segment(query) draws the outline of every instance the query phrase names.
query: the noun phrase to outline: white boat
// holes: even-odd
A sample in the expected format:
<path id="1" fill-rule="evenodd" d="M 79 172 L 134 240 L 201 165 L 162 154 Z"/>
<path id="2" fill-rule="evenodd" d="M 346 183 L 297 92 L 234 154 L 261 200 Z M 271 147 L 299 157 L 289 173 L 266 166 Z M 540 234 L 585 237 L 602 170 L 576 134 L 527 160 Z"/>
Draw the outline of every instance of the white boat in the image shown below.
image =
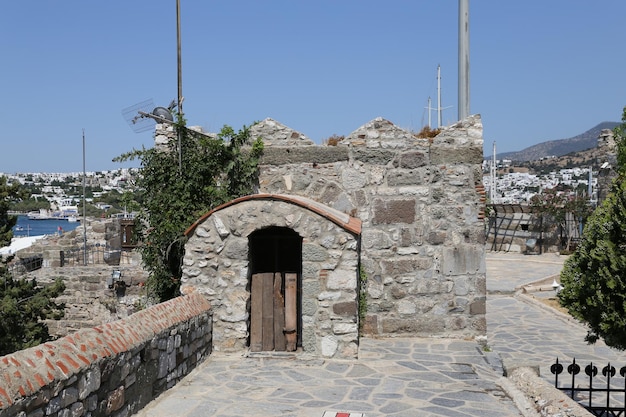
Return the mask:
<path id="1" fill-rule="evenodd" d="M 27 216 L 29 220 L 45 220 L 53 218 L 46 209 L 41 209 L 37 212 L 38 211 L 33 211 L 28 213 Z"/>

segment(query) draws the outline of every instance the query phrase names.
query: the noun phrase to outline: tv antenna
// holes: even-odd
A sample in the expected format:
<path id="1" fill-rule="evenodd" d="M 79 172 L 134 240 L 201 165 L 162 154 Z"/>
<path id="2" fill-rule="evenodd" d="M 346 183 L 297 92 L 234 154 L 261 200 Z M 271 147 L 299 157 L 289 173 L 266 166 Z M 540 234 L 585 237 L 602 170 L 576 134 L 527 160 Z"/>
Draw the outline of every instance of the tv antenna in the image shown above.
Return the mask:
<path id="1" fill-rule="evenodd" d="M 177 105 L 173 99 L 168 107 L 155 106 L 152 99 L 149 99 L 122 110 L 122 114 L 129 125 L 135 133 L 139 133 L 154 129 L 153 128 L 156 123 L 174 124 L 173 110 Z"/>

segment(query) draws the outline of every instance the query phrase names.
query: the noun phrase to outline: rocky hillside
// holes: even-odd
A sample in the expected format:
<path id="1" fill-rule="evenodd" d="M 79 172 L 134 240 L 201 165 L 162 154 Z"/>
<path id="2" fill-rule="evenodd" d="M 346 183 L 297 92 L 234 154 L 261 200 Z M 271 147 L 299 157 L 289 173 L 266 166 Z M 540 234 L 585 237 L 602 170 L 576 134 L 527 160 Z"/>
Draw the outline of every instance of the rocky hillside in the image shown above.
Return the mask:
<path id="1" fill-rule="evenodd" d="M 603 122 L 583 133 L 573 137 L 566 139 L 553 140 L 540 143 L 516 152 L 497 153 L 497 159 L 509 159 L 515 161 L 534 161 L 546 157 L 555 156 L 559 157 L 576 152 L 584 151 L 597 146 L 597 139 L 602 129 L 612 129 L 620 124 L 616 122 Z"/>

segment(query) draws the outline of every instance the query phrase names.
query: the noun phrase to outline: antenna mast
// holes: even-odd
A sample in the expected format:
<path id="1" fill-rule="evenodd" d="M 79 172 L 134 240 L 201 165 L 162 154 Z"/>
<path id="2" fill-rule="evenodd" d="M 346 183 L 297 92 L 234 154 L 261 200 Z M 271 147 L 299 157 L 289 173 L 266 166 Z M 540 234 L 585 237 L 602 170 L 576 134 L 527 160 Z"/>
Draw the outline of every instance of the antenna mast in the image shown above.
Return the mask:
<path id="1" fill-rule="evenodd" d="M 496 178 L 497 174 L 496 169 L 496 143 L 494 140 L 493 145 L 493 152 L 492 161 L 490 169 L 490 179 L 491 183 L 490 190 L 490 200 L 493 205 L 496 199 Z"/>
<path id="2" fill-rule="evenodd" d="M 437 84 L 438 106 L 437 110 L 438 120 L 438 128 L 441 128 L 442 113 L 441 100 L 441 76 L 440 65 L 438 65 L 437 70 Z"/>
<path id="3" fill-rule="evenodd" d="M 438 102 L 437 106 L 438 124 L 438 128 L 440 129 L 442 125 L 442 111 L 446 109 L 451 107 L 451 106 L 444 108 L 441 105 L 441 74 L 440 65 L 438 65 L 437 70 L 437 90 Z"/>
<path id="4" fill-rule="evenodd" d="M 183 111 L 182 104 L 183 100 L 182 91 L 182 63 L 181 42 L 180 7 L 180 0 L 176 0 L 176 7 L 177 29 L 177 59 L 178 91 L 178 96 L 177 100 L 178 112 L 181 118 L 183 117 Z M 181 127 L 177 127 L 177 132 L 179 160 L 179 171 L 182 176 L 182 139 L 181 141 L 182 129 L 179 128 Z"/>
<path id="5" fill-rule="evenodd" d="M 431 120 L 431 110 L 435 110 L 437 109 L 433 108 L 432 107 L 431 101 L 432 102 L 430 95 L 428 98 L 428 105 L 426 108 L 428 111 L 428 128 L 431 128 L 432 123 Z"/>

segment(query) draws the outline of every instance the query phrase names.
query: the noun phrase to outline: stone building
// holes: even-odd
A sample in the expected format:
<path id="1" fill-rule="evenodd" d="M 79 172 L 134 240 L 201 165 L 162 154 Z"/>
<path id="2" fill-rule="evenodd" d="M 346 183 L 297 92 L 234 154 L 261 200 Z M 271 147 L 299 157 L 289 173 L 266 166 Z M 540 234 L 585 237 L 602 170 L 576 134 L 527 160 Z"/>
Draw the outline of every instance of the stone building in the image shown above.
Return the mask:
<path id="1" fill-rule="evenodd" d="M 209 212 L 188 229 L 182 281 L 182 293 L 203 293 L 213 306 L 213 342 L 215 351 L 246 351 L 299 350 L 318 357 L 357 357 L 359 337 L 402 336 L 474 338 L 486 334 L 485 309 L 486 282 L 485 265 L 484 191 L 481 167 L 483 156 L 482 123 L 477 114 L 452 125 L 433 138 L 420 138 L 380 117 L 364 125 L 333 146 L 315 145 L 309 138 L 273 120 L 265 120 L 251 127 L 252 138 L 262 137 L 266 148 L 260 164 L 258 193 L 231 201 Z"/>

